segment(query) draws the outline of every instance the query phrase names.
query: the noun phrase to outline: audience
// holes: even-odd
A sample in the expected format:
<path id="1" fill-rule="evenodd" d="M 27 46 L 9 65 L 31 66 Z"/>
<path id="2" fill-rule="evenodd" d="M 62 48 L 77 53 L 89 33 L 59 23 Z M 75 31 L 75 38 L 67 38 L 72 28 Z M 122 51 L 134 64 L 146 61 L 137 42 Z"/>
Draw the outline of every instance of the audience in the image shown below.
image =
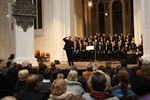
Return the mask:
<path id="1" fill-rule="evenodd" d="M 87 91 L 87 80 L 81 75 L 84 73 L 79 72 L 79 69 L 74 65 L 73 65 L 70 70 L 74 70 L 78 72 L 78 74 L 77 81 L 82 84 L 82 89 L 83 87 L 84 91 Z"/>
<path id="2" fill-rule="evenodd" d="M 89 86 L 92 92 L 83 94 L 83 96 L 81 96 L 87 100 L 120 100 L 116 97 L 114 97 L 110 94 L 108 93 L 110 92 L 105 91 L 105 89 L 107 85 L 107 81 L 104 74 L 101 73 L 97 71 L 98 72 L 93 73 L 91 77 L 90 82 L 88 82 L 88 86 Z"/>
<path id="3" fill-rule="evenodd" d="M 57 68 L 55 62 L 51 62 L 51 70 L 50 68 L 52 78 L 53 80 L 52 81 L 56 79 L 57 78 L 57 74 L 61 73 L 63 71 L 59 68 Z"/>
<path id="4" fill-rule="evenodd" d="M 150 100 L 150 94 L 149 96 L 150 92 L 150 83 L 148 79 L 142 75 L 138 76 L 136 76 L 132 79 L 131 83 L 131 87 L 134 93 L 138 95 L 140 98 L 140 100 Z"/>
<path id="5" fill-rule="evenodd" d="M 24 69 L 22 71 L 21 69 L 18 73 L 18 80 L 15 86 L 15 87 L 17 94 L 22 90 L 26 88 L 27 88 L 27 86 L 26 82 L 27 78 L 29 75 L 29 74 L 28 70 Z"/>
<path id="6" fill-rule="evenodd" d="M 105 89 L 106 91 L 110 91 L 112 87 L 111 86 L 111 77 L 105 72 L 101 70 L 97 70 L 96 72 L 99 72 L 105 75 L 107 85 Z"/>
<path id="7" fill-rule="evenodd" d="M 139 58 L 137 61 L 137 66 L 133 67 L 132 67 L 131 71 L 132 70 L 134 76 L 136 76 L 137 69 L 138 70 L 142 69 L 141 68 L 143 59 Z"/>
<path id="8" fill-rule="evenodd" d="M 15 97 L 11 96 L 8 96 L 1 98 L 1 100 L 17 100 Z"/>
<path id="9" fill-rule="evenodd" d="M 112 87 L 118 85 L 119 83 L 118 75 L 118 71 L 121 69 L 122 69 L 124 68 L 120 65 L 118 65 L 115 69 L 114 74 L 111 80 L 111 85 Z"/>
<path id="10" fill-rule="evenodd" d="M 142 70 L 142 75 L 148 79 L 150 82 L 150 61 L 148 60 L 144 60 L 142 63 L 141 72 Z"/>
<path id="11" fill-rule="evenodd" d="M 93 66 L 89 64 L 86 66 L 86 68 L 87 70 L 82 73 L 82 75 L 87 81 L 88 79 L 92 74 L 93 72 Z"/>
<path id="12" fill-rule="evenodd" d="M 82 96 L 85 92 L 83 88 L 82 89 L 82 84 L 77 81 L 78 79 L 78 72 L 74 70 L 70 70 L 70 72 L 68 74 L 67 79 L 66 77 L 65 81 L 67 85 L 67 91 L 69 91 L 73 93 L 75 95 Z"/>
<path id="13" fill-rule="evenodd" d="M 67 87 L 65 81 L 62 79 L 56 79 L 52 84 L 51 89 L 51 93 L 48 100 L 81 100 L 83 99 L 79 96 L 74 96 L 73 93 L 72 93 L 67 90 Z"/>
<path id="14" fill-rule="evenodd" d="M 43 94 L 48 98 L 51 92 L 50 91 L 49 86 L 50 88 L 52 83 L 50 79 L 51 75 L 50 69 L 45 69 L 44 74 L 43 72 L 43 77 L 44 77 L 42 81 L 40 82 L 39 91 Z"/>
<path id="15" fill-rule="evenodd" d="M 64 79 L 64 77 L 63 73 L 59 73 L 58 75 L 57 73 L 57 79 Z"/>
<path id="16" fill-rule="evenodd" d="M 119 83 L 118 85 L 113 87 L 112 90 L 112 95 L 116 96 L 121 100 L 138 100 L 138 98 L 135 93 L 134 93 L 130 87 L 130 83 L 129 85 L 130 81 L 130 78 L 129 74 L 126 69 L 121 69 L 118 71 L 118 75 Z"/>
<path id="17" fill-rule="evenodd" d="M 45 95 L 41 94 L 38 90 L 39 86 L 39 79 L 37 75 L 34 74 L 30 75 L 27 79 L 27 85 L 29 86 L 18 94 L 18 99 L 16 100 L 47 100 Z"/>
<path id="18" fill-rule="evenodd" d="M 128 64 L 126 59 L 122 59 L 124 60 L 121 60 L 121 65 L 129 74 L 131 79 L 133 77 L 133 73 L 131 69 L 127 67 L 129 66 L 127 66 Z"/>
<path id="19" fill-rule="evenodd" d="M 69 70 L 66 71 L 66 73 L 59 68 L 57 68 L 54 62 L 51 63 L 51 67 L 49 70 L 48 67 L 44 63 L 40 62 L 38 67 L 32 67 L 31 63 L 27 61 L 24 61 L 21 66 L 21 64 L 13 63 L 7 63 L 6 71 L 5 69 L 1 69 L 0 74 L 0 99 L 3 100 L 16 100 L 32 100 L 30 99 L 37 100 L 92 100 L 140 100 L 149 100 L 150 98 L 149 93 L 150 95 L 150 61 L 146 60 L 141 59 L 141 58 L 137 60 L 137 66 L 136 66 L 132 68 L 128 68 L 127 61 L 127 59 L 125 59 L 121 60 L 121 64 L 117 66 L 113 70 L 111 67 L 111 63 L 113 63 L 109 61 L 108 60 L 104 66 L 102 65 L 98 67 L 98 65 L 94 63 L 88 63 L 86 67 L 88 69 L 80 70 L 76 66 L 72 66 Z"/>

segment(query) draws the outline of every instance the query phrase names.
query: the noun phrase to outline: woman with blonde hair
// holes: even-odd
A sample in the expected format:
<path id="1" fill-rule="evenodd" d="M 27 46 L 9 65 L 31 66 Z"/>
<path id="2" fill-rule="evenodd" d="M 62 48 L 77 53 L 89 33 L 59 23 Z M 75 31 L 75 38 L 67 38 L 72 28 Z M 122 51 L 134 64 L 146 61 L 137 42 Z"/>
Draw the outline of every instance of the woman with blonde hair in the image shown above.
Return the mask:
<path id="1" fill-rule="evenodd" d="M 52 84 L 51 89 L 51 93 L 48 100 L 81 100 L 81 97 L 78 96 L 74 96 L 73 93 L 72 93 L 68 91 L 67 92 L 67 87 L 65 81 L 63 79 L 59 79 L 59 78 L 55 80 Z"/>
<path id="2" fill-rule="evenodd" d="M 8 96 L 1 98 L 1 100 L 17 100 L 15 97 L 11 96 Z"/>
<path id="3" fill-rule="evenodd" d="M 19 92 L 27 87 L 26 80 L 29 75 L 29 74 L 28 70 L 24 69 L 22 71 L 21 69 L 18 73 L 18 80 L 15 86 L 16 92 L 19 93 Z"/>

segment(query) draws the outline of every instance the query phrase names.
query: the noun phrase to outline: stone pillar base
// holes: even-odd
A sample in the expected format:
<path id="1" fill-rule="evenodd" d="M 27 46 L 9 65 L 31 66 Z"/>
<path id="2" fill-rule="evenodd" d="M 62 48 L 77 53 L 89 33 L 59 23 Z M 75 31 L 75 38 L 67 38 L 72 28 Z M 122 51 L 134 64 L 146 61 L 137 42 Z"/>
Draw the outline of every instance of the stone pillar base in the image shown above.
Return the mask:
<path id="1" fill-rule="evenodd" d="M 38 66 L 38 62 L 37 62 L 36 58 L 28 58 L 30 59 L 26 58 L 15 58 L 13 61 L 17 63 L 23 64 L 22 63 L 22 62 L 27 61 L 29 61 L 32 65 L 33 67 L 37 67 Z"/>
<path id="2" fill-rule="evenodd" d="M 143 54 L 142 59 L 149 60 L 150 62 L 150 55 L 144 55 Z"/>

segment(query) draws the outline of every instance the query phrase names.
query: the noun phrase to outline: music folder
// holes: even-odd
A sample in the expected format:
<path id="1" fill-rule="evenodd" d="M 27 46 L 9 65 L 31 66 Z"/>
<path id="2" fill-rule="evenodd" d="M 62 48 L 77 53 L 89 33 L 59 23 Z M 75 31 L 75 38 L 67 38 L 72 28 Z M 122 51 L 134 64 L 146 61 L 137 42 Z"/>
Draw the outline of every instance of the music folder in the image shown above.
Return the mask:
<path id="1" fill-rule="evenodd" d="M 86 46 L 86 50 L 94 50 L 94 46 Z"/>

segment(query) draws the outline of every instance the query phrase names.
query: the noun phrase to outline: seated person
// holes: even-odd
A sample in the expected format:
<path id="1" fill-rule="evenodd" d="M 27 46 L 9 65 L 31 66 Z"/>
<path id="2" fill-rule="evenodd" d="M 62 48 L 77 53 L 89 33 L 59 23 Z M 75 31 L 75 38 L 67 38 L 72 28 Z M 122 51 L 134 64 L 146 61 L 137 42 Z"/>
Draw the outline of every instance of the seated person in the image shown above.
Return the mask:
<path id="1" fill-rule="evenodd" d="M 51 62 L 51 66 L 50 71 L 51 71 L 51 75 L 53 79 L 52 81 L 56 79 L 57 78 L 57 74 L 62 72 L 63 71 L 59 68 L 57 68 L 55 62 Z"/>
<path id="2" fill-rule="evenodd" d="M 70 70 L 70 72 L 68 74 L 67 79 L 66 77 L 65 81 L 67 85 L 67 90 L 71 92 L 75 95 L 82 96 L 85 92 L 83 88 L 81 83 L 78 82 L 78 72 L 74 70 Z"/>
<path id="3" fill-rule="evenodd" d="M 27 83 L 28 87 L 19 93 L 18 96 L 17 100 L 47 100 L 45 95 L 41 94 L 38 90 L 39 84 L 39 77 L 37 75 L 34 74 L 30 75 L 27 79 Z"/>
<path id="4" fill-rule="evenodd" d="M 112 95 L 116 96 L 121 100 L 138 100 L 138 98 L 135 93 L 134 93 L 130 87 L 130 86 L 129 82 L 130 78 L 128 71 L 125 69 L 121 69 L 118 71 L 118 75 L 117 75 L 119 80 L 119 84 L 118 85 L 113 87 L 112 90 Z"/>
<path id="5" fill-rule="evenodd" d="M 114 97 L 110 94 L 108 94 L 110 93 L 104 90 L 107 88 L 107 81 L 104 74 L 98 71 L 94 72 L 93 74 L 89 79 L 88 85 L 92 92 L 83 94 L 82 97 L 86 99 L 87 100 L 120 100 L 116 97 Z"/>
<path id="6" fill-rule="evenodd" d="M 17 100 L 15 97 L 11 96 L 8 96 L 1 98 L 1 100 Z"/>
<path id="7" fill-rule="evenodd" d="M 64 79 L 59 79 L 59 78 L 55 80 L 52 84 L 51 89 L 51 93 L 48 100 L 82 100 L 84 99 L 80 99 L 82 98 L 78 96 L 74 96 L 71 92 L 67 91 L 67 87 L 65 82 Z"/>
<path id="8" fill-rule="evenodd" d="M 87 81 L 88 79 L 92 74 L 93 72 L 93 66 L 90 64 L 89 64 L 86 66 L 87 70 L 82 73 L 82 75 Z"/>
<path id="9" fill-rule="evenodd" d="M 135 93 L 139 96 L 140 100 L 150 100 L 150 94 L 149 96 L 150 92 L 150 84 L 148 79 L 142 75 L 138 76 L 136 76 L 132 79 L 131 83 L 131 87 L 134 92 Z"/>
<path id="10" fill-rule="evenodd" d="M 15 87 L 17 93 L 18 93 L 24 89 L 27 88 L 26 80 L 29 75 L 29 74 L 28 70 L 24 69 L 22 71 L 21 69 L 18 73 L 18 79 L 19 79 L 16 84 Z"/>
<path id="11" fill-rule="evenodd" d="M 50 79 L 51 76 L 50 69 L 45 69 L 44 73 L 43 74 L 44 78 L 43 79 L 40 83 L 39 91 L 42 93 L 48 98 L 50 94 L 50 91 L 49 86 L 50 88 L 52 83 Z"/>

